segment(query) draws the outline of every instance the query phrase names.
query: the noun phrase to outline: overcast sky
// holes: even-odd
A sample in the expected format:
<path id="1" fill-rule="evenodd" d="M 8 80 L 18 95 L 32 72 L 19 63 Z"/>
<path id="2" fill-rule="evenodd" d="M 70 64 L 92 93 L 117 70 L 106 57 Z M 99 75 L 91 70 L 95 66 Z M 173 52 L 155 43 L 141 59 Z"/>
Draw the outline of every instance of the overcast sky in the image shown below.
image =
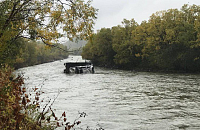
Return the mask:
<path id="1" fill-rule="evenodd" d="M 140 24 L 142 21 L 147 20 L 148 20 L 150 16 L 154 13 L 158 11 L 171 9 L 175 9 L 175 8 L 179 9 L 185 4 L 194 5 L 192 4 L 200 5 L 200 0 L 93 0 L 92 4 L 95 8 L 99 9 L 98 13 L 98 17 L 96 21 L 96 24 L 94 28 L 95 32 L 100 29 L 104 27 L 109 28 L 114 27 L 112 26 L 120 25 L 122 21 L 124 18 L 129 20 L 133 18 L 134 18 L 136 22 Z"/>

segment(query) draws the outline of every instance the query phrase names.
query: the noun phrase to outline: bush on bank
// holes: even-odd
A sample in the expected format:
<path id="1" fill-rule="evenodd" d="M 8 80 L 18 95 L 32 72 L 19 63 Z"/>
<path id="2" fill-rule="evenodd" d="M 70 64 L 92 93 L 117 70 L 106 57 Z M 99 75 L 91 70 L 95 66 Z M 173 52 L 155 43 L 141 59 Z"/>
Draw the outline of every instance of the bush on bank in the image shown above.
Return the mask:
<path id="1" fill-rule="evenodd" d="M 22 112 L 24 105 L 24 101 L 22 101 L 23 97 L 23 91 L 20 87 L 24 84 L 23 79 L 21 76 L 15 77 L 12 73 L 13 71 L 14 70 L 7 66 L 4 67 L 0 69 L 0 113 L 1 111 L 0 118 L 0 129 L 5 130 L 17 130 L 22 129 L 20 130 L 34 129 L 38 130 L 42 128 L 32 120 L 27 114 L 27 113 Z"/>
<path id="2" fill-rule="evenodd" d="M 40 99 L 40 95 L 43 93 L 39 87 L 35 87 L 31 89 L 32 91 L 26 89 L 23 77 L 19 75 L 17 76 L 13 74 L 13 69 L 7 65 L 3 65 L 0 69 L 0 129 L 3 130 L 47 130 L 54 129 L 58 127 L 61 127 L 65 129 L 65 130 L 69 130 L 80 124 L 81 122 L 79 119 L 86 116 L 86 113 L 79 113 L 79 117 L 77 117 L 73 123 L 68 122 L 67 119 L 65 111 L 64 111 L 60 117 L 56 116 L 56 115 L 53 109 L 51 108 L 57 97 L 46 102 L 43 108 L 41 108 L 41 103 L 44 101 Z"/>

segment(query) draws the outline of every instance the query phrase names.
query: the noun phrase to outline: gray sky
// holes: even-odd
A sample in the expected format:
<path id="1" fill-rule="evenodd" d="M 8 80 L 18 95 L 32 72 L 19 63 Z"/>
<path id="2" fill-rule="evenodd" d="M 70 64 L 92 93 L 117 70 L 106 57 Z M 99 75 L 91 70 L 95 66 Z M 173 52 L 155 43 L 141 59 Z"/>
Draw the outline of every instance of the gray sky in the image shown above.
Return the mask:
<path id="1" fill-rule="evenodd" d="M 172 9 L 176 8 L 179 9 L 185 4 L 194 5 L 192 4 L 200 5 L 200 0 L 93 0 L 92 4 L 95 8 L 99 9 L 98 13 L 98 17 L 96 21 L 96 24 L 94 28 L 95 32 L 100 29 L 104 27 L 109 28 L 114 27 L 112 26 L 120 25 L 122 21 L 124 18 L 129 20 L 133 18 L 134 18 L 136 22 L 140 24 L 142 21 L 147 20 L 148 20 L 150 16 L 154 13 L 158 11 Z"/>

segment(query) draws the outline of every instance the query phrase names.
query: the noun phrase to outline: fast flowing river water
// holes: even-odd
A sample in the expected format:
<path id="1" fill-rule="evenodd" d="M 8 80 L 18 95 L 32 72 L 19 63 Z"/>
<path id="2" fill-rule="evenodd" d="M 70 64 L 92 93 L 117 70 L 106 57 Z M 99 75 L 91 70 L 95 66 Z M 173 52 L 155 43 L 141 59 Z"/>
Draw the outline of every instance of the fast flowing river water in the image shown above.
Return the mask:
<path id="1" fill-rule="evenodd" d="M 53 99 L 58 95 L 52 107 L 55 111 L 56 115 L 61 116 L 64 111 L 66 111 L 67 119 L 68 121 L 72 122 L 79 116 L 78 112 L 84 112 L 88 115 L 84 118 L 80 118 L 82 123 L 78 127 L 86 129 L 88 125 L 90 129 L 100 128 L 101 127 L 107 130 L 200 130 L 200 75 L 196 74 L 170 74 L 162 73 L 140 72 L 136 72 L 117 70 L 113 70 L 95 67 L 95 74 L 67 74 L 63 73 L 64 67 L 64 63 L 68 61 L 79 61 L 82 56 L 70 56 L 68 59 L 24 68 L 18 70 L 17 73 L 24 73 L 25 80 L 27 88 L 36 86 L 38 87 L 42 87 L 42 91 L 46 92 L 41 96 L 48 101 L 49 98 Z"/>

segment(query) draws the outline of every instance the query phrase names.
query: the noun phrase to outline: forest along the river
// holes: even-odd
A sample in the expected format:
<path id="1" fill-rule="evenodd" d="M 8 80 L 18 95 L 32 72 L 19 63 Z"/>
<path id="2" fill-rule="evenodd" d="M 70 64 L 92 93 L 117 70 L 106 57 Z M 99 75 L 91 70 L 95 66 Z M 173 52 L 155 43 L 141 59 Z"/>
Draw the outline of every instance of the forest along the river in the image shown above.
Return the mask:
<path id="1" fill-rule="evenodd" d="M 67 74 L 63 73 L 64 67 L 64 63 L 71 60 L 76 61 L 81 60 L 81 56 L 69 56 L 69 58 L 64 60 L 28 67 L 17 70 L 17 73 L 23 73 L 26 79 L 25 82 L 27 87 L 30 88 L 37 86 L 42 88 L 45 93 L 40 96 L 45 99 L 44 101 L 48 101 L 50 98 L 53 99 L 58 95 L 52 107 L 55 111 L 56 115 L 61 116 L 64 111 L 66 111 L 67 119 L 68 121 L 72 122 L 79 116 L 79 112 L 83 112 L 88 113 L 86 117 L 81 119 L 81 123 L 78 127 L 85 128 L 97 128 L 101 127 L 107 130 L 116 129 L 114 130 L 133 129 L 163 130 L 176 129 L 182 129 L 195 130 L 200 129 L 200 74 L 178 74 L 162 73 L 140 72 L 135 72 L 119 70 L 112 70 L 103 68 L 95 67 L 95 74 Z"/>

